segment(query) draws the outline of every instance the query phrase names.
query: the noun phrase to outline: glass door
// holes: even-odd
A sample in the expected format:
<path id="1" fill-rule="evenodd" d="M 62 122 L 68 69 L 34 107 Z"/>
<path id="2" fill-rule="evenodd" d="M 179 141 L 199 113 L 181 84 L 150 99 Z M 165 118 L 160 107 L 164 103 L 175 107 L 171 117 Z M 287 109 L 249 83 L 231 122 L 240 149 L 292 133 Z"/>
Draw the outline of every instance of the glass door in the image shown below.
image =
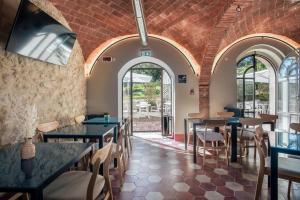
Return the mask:
<path id="1" fill-rule="evenodd" d="M 136 66 L 131 69 L 132 83 L 132 120 L 133 128 L 132 126 L 134 132 L 162 132 L 162 120 L 161 107 L 162 107 L 161 98 L 162 71 L 161 67 L 154 66 L 150 66 L 145 64 L 141 64 Z"/>

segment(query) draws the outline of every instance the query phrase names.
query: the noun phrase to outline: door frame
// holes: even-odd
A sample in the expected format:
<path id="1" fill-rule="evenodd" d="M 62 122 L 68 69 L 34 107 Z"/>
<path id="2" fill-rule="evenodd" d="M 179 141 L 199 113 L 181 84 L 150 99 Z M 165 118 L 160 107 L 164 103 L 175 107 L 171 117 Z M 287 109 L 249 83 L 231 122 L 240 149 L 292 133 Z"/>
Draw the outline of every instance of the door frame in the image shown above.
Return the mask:
<path id="1" fill-rule="evenodd" d="M 123 78 L 129 69 L 139 64 L 144 63 L 152 63 L 159 66 L 168 73 L 171 79 L 172 90 L 172 94 L 171 98 L 172 102 L 172 106 L 171 110 L 173 121 L 172 119 L 171 130 L 175 130 L 175 109 L 176 102 L 175 101 L 175 75 L 171 68 L 164 62 L 156 58 L 148 56 L 142 56 L 133 59 L 129 61 L 119 70 L 118 75 L 118 116 L 119 118 L 123 118 Z"/>

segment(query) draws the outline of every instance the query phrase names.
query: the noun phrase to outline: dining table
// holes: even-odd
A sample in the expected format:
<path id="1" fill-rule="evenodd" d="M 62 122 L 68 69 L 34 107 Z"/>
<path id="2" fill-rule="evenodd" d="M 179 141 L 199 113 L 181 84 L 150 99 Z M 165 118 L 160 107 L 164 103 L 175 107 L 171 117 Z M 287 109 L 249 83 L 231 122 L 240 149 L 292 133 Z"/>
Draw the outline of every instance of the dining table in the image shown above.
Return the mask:
<path id="1" fill-rule="evenodd" d="M 115 129 L 116 129 L 116 125 L 112 124 L 101 125 L 93 124 L 73 124 L 75 125 L 71 125 L 54 130 L 49 132 L 43 133 L 44 142 L 48 142 L 48 139 L 52 138 L 53 139 L 61 139 L 59 138 L 66 139 L 74 139 L 75 141 L 82 138 L 84 143 L 87 139 L 97 139 L 98 141 L 98 147 L 99 149 L 103 147 L 104 143 L 104 137 L 110 133 L 114 133 L 114 139 L 117 135 Z"/>
<path id="2" fill-rule="evenodd" d="M 240 118 L 238 117 L 231 117 L 227 119 L 227 126 L 231 126 L 231 156 L 230 161 L 233 162 L 237 162 L 237 141 L 238 131 L 238 127 L 241 127 L 242 125 L 240 122 Z M 188 127 L 188 123 L 191 121 L 193 125 L 192 127 L 193 135 L 193 163 L 197 163 L 196 143 L 197 139 L 197 127 L 203 125 L 204 118 L 186 118 L 184 119 L 185 139 L 185 148 L 187 151 L 187 147 Z M 271 130 L 272 131 L 274 131 L 275 127 L 275 123 L 272 121 L 264 121 L 263 124 L 270 124 Z M 221 119 L 219 118 L 205 118 L 208 119 Z"/>
<path id="3" fill-rule="evenodd" d="M 93 144 L 89 143 L 35 143 L 36 152 L 34 158 L 22 160 L 20 154 L 22 144 L 18 143 L 0 148 L 0 192 L 14 192 L 29 193 L 32 200 L 43 200 L 43 189 L 45 188 L 59 176 L 88 154 L 92 152 Z"/>
<path id="4" fill-rule="evenodd" d="M 277 200 L 278 198 L 278 154 L 280 153 L 294 155 L 300 156 L 300 134 L 291 133 L 285 132 L 280 132 L 274 131 L 276 132 L 269 132 L 268 135 L 269 140 L 268 144 L 269 150 L 270 148 L 271 170 L 270 182 L 271 196 L 271 200 Z"/>
<path id="5" fill-rule="evenodd" d="M 113 117 L 111 116 L 106 118 L 104 117 L 97 117 L 86 120 L 82 122 L 82 124 L 87 125 L 117 125 L 114 130 L 114 141 L 116 144 L 117 140 L 117 134 L 119 129 L 124 122 L 124 120 L 123 119 L 118 117 Z"/>

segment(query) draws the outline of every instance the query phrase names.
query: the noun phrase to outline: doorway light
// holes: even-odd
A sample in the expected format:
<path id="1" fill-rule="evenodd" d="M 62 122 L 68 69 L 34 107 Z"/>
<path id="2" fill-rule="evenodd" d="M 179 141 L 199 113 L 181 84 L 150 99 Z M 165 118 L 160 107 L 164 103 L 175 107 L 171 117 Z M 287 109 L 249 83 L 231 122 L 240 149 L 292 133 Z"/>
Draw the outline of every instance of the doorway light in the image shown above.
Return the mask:
<path id="1" fill-rule="evenodd" d="M 147 36 L 147 32 L 145 20 L 143 10 L 142 4 L 141 0 L 133 0 L 133 6 L 135 14 L 136 21 L 139 34 L 141 41 L 143 46 L 147 46 L 147 41 L 148 37 Z"/>

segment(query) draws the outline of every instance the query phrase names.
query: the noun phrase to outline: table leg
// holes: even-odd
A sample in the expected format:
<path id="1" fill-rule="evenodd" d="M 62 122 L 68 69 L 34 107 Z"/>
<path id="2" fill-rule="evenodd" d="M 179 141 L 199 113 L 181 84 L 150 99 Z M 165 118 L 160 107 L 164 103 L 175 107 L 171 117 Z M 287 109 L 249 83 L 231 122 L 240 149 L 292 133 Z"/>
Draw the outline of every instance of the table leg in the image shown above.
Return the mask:
<path id="1" fill-rule="evenodd" d="M 114 143 L 117 143 L 118 131 L 120 128 L 120 124 L 117 124 L 119 125 L 115 127 L 114 130 Z M 116 169 L 117 165 L 117 159 L 114 159 L 114 166 Z"/>
<path id="2" fill-rule="evenodd" d="M 277 200 L 278 196 L 278 153 L 275 149 L 271 149 L 271 200 Z"/>
<path id="3" fill-rule="evenodd" d="M 274 131 L 275 129 L 275 123 L 272 122 L 271 125 L 271 131 Z"/>
<path id="4" fill-rule="evenodd" d="M 117 134 L 119 127 L 119 125 L 114 128 L 114 131 L 113 136 L 114 134 L 113 142 L 116 143 L 117 143 Z"/>
<path id="5" fill-rule="evenodd" d="M 197 143 L 196 129 L 196 125 L 194 123 L 193 126 L 193 155 L 194 159 L 193 157 L 194 163 L 197 163 L 197 155 L 195 154 L 197 154 L 196 150 L 197 146 L 196 147 Z"/>
<path id="6" fill-rule="evenodd" d="M 99 149 L 103 148 L 104 144 L 103 146 L 104 140 L 103 136 L 102 134 L 99 138 Z M 100 175 L 103 175 L 103 171 L 104 173 L 103 168 L 103 164 L 101 164 L 100 167 L 99 171 Z"/>
<path id="7" fill-rule="evenodd" d="M 30 193 L 30 195 L 31 198 L 29 199 L 34 200 L 42 200 L 43 198 L 43 191 L 41 190 L 37 190 Z"/>
<path id="8" fill-rule="evenodd" d="M 184 119 L 184 132 L 185 136 L 184 134 L 185 141 L 184 139 L 185 145 L 185 150 L 187 150 L 187 136 L 188 138 L 187 133 L 187 119 Z"/>
<path id="9" fill-rule="evenodd" d="M 232 125 L 231 128 L 231 162 L 237 162 L 237 127 L 236 125 Z"/>

